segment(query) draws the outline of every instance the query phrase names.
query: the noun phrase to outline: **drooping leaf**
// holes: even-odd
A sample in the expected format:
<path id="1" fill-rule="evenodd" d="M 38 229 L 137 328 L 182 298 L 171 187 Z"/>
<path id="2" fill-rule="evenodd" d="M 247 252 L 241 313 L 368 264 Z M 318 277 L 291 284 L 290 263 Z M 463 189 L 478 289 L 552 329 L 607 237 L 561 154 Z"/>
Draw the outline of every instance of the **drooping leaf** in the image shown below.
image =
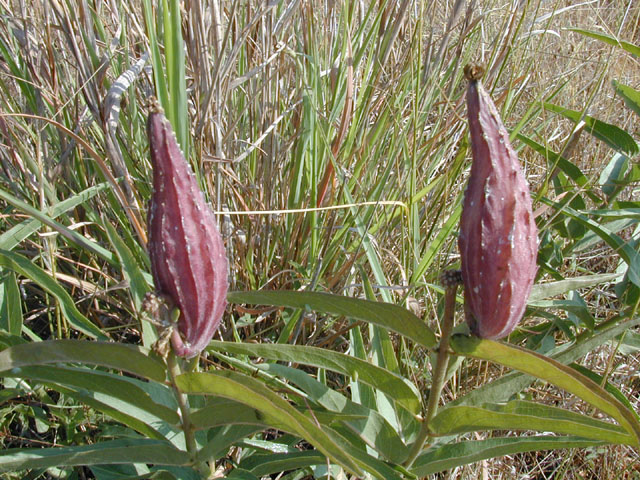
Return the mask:
<path id="1" fill-rule="evenodd" d="M 620 40 L 612 36 L 598 32 L 591 31 L 579 28 L 569 28 L 569 30 L 574 31 L 583 35 L 589 37 L 596 39 L 613 46 L 619 47 L 639 58 L 640 58 L 640 47 L 624 40 Z"/>
<path id="2" fill-rule="evenodd" d="M 326 456 L 350 471 L 359 471 L 363 469 L 380 478 L 399 480 L 401 479 L 397 472 L 381 461 L 373 457 L 366 452 L 357 448 L 329 426 L 318 426 L 311 413 L 306 415 L 295 408 L 287 401 L 268 388 L 257 379 L 232 371 L 216 371 L 207 373 L 186 373 L 177 377 L 176 381 L 179 388 L 186 393 L 198 393 L 223 397 L 240 402 L 258 411 L 264 422 L 277 429 L 297 435 L 311 443 Z"/>
<path id="3" fill-rule="evenodd" d="M 313 444 L 320 452 L 351 471 L 361 475 L 361 468 L 351 455 L 344 450 L 344 445 L 337 444 L 335 435 L 330 435 L 330 429 L 318 427 L 315 423 L 298 411 L 284 399 L 273 392 L 256 379 L 231 371 L 216 371 L 205 373 L 185 373 L 176 378 L 177 385 L 183 392 L 193 394 L 208 394 L 222 397 L 240 402 L 256 410 L 264 422 L 275 428 L 297 435 Z"/>
<path id="4" fill-rule="evenodd" d="M 249 291 L 247 292 L 231 292 L 226 296 L 230 302 L 237 303 L 260 304 L 291 307 L 304 309 L 308 308 L 315 311 L 332 314 L 365 321 L 396 332 L 428 348 L 432 348 L 436 343 L 435 334 L 427 327 L 423 321 L 407 310 L 397 305 L 316 292 L 290 291 Z"/>
<path id="5" fill-rule="evenodd" d="M 40 342 L 27 343 L 13 346 L 0 352 L 0 372 L 31 366 L 64 363 L 79 363 L 89 365 L 96 365 L 126 371 L 135 375 L 164 383 L 166 376 L 166 368 L 162 362 L 148 355 L 148 351 L 140 347 L 125 344 L 71 340 L 52 340 Z M 20 372 L 14 370 L 14 375 Z"/>
<path id="6" fill-rule="evenodd" d="M 523 372 L 549 382 L 581 398 L 618 421 L 625 430 L 634 437 L 633 442 L 637 445 L 640 441 L 640 423 L 634 414 L 623 404 L 593 381 L 571 368 L 550 358 L 528 350 L 498 342 L 490 341 L 457 334 L 451 337 L 451 347 L 456 353 L 491 361 Z"/>
<path id="7" fill-rule="evenodd" d="M 257 369 L 283 378 L 306 393 L 312 401 L 332 412 L 337 412 L 354 416 L 350 418 L 344 418 L 340 419 L 352 432 L 360 437 L 366 444 L 375 449 L 391 462 L 401 464 L 406 458 L 408 454 L 407 448 L 398 433 L 380 413 L 375 410 L 353 402 L 343 395 L 317 380 L 302 370 L 272 363 L 264 363 L 253 366 Z"/>
<path id="8" fill-rule="evenodd" d="M 604 444 L 605 443 L 574 436 L 550 436 L 523 437 L 493 438 L 477 441 L 464 441 L 457 443 L 447 444 L 428 451 L 420 455 L 416 460 L 411 470 L 413 474 L 422 478 L 435 473 L 487 459 L 533 451 L 554 450 L 566 448 L 585 448 Z"/>
<path id="9" fill-rule="evenodd" d="M 3 373 L 4 376 L 26 378 L 56 384 L 60 384 L 94 393 L 99 392 L 113 398 L 114 403 L 117 400 L 128 404 L 127 410 L 129 414 L 136 415 L 140 418 L 146 416 L 145 421 L 158 423 L 162 421 L 172 425 L 179 425 L 180 419 L 176 409 L 172 409 L 160 404 L 156 403 L 150 395 L 136 385 L 135 380 L 106 372 L 84 368 L 55 366 L 49 365 L 39 365 L 14 368 Z"/>
<path id="10" fill-rule="evenodd" d="M 25 257 L 10 251 L 4 250 L 0 250 L 0 266 L 4 267 L 30 279 L 56 298 L 63 313 L 73 327 L 92 338 L 104 340 L 109 339 L 104 333 L 78 310 L 71 296 L 48 274 Z"/>
<path id="11" fill-rule="evenodd" d="M 386 370 L 354 357 L 337 352 L 315 347 L 295 345 L 277 344 L 260 344 L 211 341 L 208 349 L 217 351 L 242 355 L 248 355 L 315 366 L 344 374 L 351 377 L 357 378 L 361 381 L 388 395 L 398 403 L 414 414 L 419 412 L 421 403 L 419 393 L 414 386 L 401 377 Z"/>
<path id="12" fill-rule="evenodd" d="M 623 98 L 624 101 L 628 108 L 632 109 L 640 118 L 640 91 L 637 90 L 627 85 L 622 84 L 614 80 L 613 82 L 612 82 L 618 95 Z"/>
<path id="13" fill-rule="evenodd" d="M 571 345 L 560 345 L 547 355 L 560 363 L 568 364 L 592 351 L 618 335 L 640 324 L 640 318 L 622 320 L 618 318 L 614 318 L 606 324 L 597 326 L 594 332 L 590 332 L 586 335 L 578 337 L 577 342 Z M 448 404 L 449 406 L 458 405 L 475 405 L 479 406 L 485 403 L 495 403 L 508 400 L 511 396 L 520 391 L 533 382 L 534 377 L 515 371 L 486 384 L 464 395 L 459 397 Z"/>
<path id="14" fill-rule="evenodd" d="M 505 404 L 486 404 L 481 407 L 456 406 L 445 408 L 439 412 L 429 425 L 431 430 L 437 435 L 449 435 L 488 430 L 534 430 L 564 434 L 577 435 L 586 438 L 613 443 L 634 444 L 634 438 L 618 426 L 583 415 L 559 408 L 525 401 L 512 401 Z"/>
<path id="15" fill-rule="evenodd" d="M 604 142 L 612 148 L 622 152 L 630 156 L 637 154 L 640 149 L 634 139 L 624 130 L 616 126 L 596 119 L 579 111 L 572 110 L 556 105 L 549 103 L 544 104 L 545 109 L 558 113 L 575 122 L 583 121 L 586 125 L 585 131 L 591 134 L 596 138 Z"/>
<path id="16" fill-rule="evenodd" d="M 169 443 L 164 441 L 145 439 L 120 439 L 111 441 L 100 442 L 90 445 L 67 447 L 41 448 L 17 448 L 0 451 L 0 472 L 6 472 L 39 468 L 109 464 L 138 463 L 145 463 L 159 465 L 187 465 L 190 461 L 188 453 L 175 448 Z"/>

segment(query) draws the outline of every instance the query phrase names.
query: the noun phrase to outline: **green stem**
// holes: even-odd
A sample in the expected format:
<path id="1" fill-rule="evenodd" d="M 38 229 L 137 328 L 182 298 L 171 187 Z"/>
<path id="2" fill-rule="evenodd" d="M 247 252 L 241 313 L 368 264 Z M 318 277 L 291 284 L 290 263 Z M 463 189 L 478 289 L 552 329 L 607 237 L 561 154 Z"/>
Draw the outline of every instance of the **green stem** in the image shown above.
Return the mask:
<path id="1" fill-rule="evenodd" d="M 175 378 L 182 373 L 176 356 L 174 352 L 170 351 L 167 358 L 167 362 L 170 380 L 179 407 L 181 420 L 181 426 L 184 433 L 187 450 L 193 460 L 195 460 L 198 450 L 195 438 L 195 430 L 190 419 L 190 409 L 188 396 L 179 389 Z M 198 462 L 195 468 L 202 474 L 204 478 L 209 478 L 210 470 L 206 464 Z"/>
<path id="2" fill-rule="evenodd" d="M 454 318 L 457 284 L 445 287 L 445 306 L 442 325 L 442 331 L 439 345 L 437 358 L 428 399 L 427 410 L 426 414 L 421 422 L 421 428 L 415 441 L 412 446 L 407 459 L 404 464 L 407 468 L 411 466 L 424 448 L 430 437 L 429 423 L 437 413 L 439 401 L 444 384 L 450 355 L 449 350 L 449 341 L 454 324 Z"/>

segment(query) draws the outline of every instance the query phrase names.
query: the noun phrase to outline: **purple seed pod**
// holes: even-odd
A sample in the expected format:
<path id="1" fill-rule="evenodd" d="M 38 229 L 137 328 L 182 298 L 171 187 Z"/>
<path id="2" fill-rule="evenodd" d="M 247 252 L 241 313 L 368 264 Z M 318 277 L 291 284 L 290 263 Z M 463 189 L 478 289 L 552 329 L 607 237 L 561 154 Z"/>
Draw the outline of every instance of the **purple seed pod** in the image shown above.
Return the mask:
<path id="1" fill-rule="evenodd" d="M 175 354 L 185 357 L 192 357 L 200 353 L 207 345 L 218 328 L 226 306 L 226 295 L 228 287 L 227 272 L 228 266 L 224 245 L 217 226 L 217 221 L 178 145 L 172 127 L 156 103 L 148 117 L 147 126 L 153 170 L 153 191 L 148 214 L 149 241 L 148 246 L 154 282 L 157 291 L 169 297 L 180 310 L 177 329 L 172 332 L 171 341 Z"/>
<path id="2" fill-rule="evenodd" d="M 460 225 L 459 245 L 465 296 L 466 319 L 473 333 L 482 338 L 499 339 L 509 334 L 515 327 L 523 315 L 537 269 L 537 231 L 532 211 L 532 205 L 529 189 L 516 154 L 510 143 L 508 134 L 493 102 L 479 80 L 482 70 L 478 67 L 467 66 L 464 73 L 469 81 L 467 93 L 468 116 L 473 160 L 468 184 L 465 194 Z"/>

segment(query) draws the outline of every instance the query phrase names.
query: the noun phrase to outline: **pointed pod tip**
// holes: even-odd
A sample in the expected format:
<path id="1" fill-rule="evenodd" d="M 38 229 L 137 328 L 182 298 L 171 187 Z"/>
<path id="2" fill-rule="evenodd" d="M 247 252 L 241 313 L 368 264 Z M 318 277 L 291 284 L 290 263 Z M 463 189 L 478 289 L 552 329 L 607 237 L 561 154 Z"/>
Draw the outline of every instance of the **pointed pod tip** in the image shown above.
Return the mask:
<path id="1" fill-rule="evenodd" d="M 150 114 L 155 113 L 164 113 L 164 111 L 160 103 L 156 97 L 152 95 L 149 99 L 148 106 Z"/>
<path id="2" fill-rule="evenodd" d="M 479 64 L 475 64 L 471 63 L 464 66 L 464 74 L 466 79 L 471 82 L 480 80 L 484 76 L 485 71 L 483 66 Z"/>

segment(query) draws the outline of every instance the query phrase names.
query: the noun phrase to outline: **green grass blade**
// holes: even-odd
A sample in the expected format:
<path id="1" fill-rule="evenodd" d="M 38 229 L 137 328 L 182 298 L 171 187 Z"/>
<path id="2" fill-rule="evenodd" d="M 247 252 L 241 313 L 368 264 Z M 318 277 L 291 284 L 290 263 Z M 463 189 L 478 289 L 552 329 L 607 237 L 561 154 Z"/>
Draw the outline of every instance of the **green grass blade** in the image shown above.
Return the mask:
<path id="1" fill-rule="evenodd" d="M 16 277 L 13 272 L 6 272 L 0 282 L 0 329 L 17 336 L 21 334 L 23 323 L 22 300 Z"/>
<path id="2" fill-rule="evenodd" d="M 35 232 L 42 226 L 43 222 L 33 215 L 35 217 L 14 226 L 0 235 L 0 249 L 11 250 L 30 235 Z M 87 202 L 96 195 L 109 188 L 109 184 L 105 182 L 87 189 L 80 193 L 60 202 L 54 206 L 50 207 L 46 214 L 47 218 L 53 220 L 62 214 L 74 208 Z M 40 212 L 35 209 L 34 212 Z"/>
<path id="3" fill-rule="evenodd" d="M 574 31 L 588 37 L 596 39 L 613 46 L 619 47 L 630 53 L 640 59 L 640 46 L 638 46 L 626 41 L 620 40 L 610 35 L 604 34 L 599 32 L 595 32 L 579 28 L 568 28 L 568 30 Z"/>

